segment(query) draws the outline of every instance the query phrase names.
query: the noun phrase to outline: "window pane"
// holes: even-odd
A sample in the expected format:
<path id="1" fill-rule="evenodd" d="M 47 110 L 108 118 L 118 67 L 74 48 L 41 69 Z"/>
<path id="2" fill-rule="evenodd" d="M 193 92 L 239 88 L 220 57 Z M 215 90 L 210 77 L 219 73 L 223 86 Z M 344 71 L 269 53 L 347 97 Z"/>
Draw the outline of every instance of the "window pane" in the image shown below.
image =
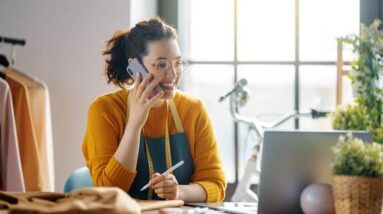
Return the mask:
<path id="1" fill-rule="evenodd" d="M 234 4 L 233 0 L 191 0 L 190 38 L 190 49 L 191 59 L 195 61 L 202 60 L 226 61 L 233 60 L 234 52 Z"/>
<path id="2" fill-rule="evenodd" d="M 304 61 L 336 61 L 336 55 L 337 46 L 336 37 L 343 37 L 350 34 L 355 34 L 359 32 L 359 0 L 323 0 L 319 1 L 307 0 L 301 0 L 300 7 L 300 59 Z"/>
<path id="3" fill-rule="evenodd" d="M 246 78 L 248 82 L 248 87 L 250 91 L 250 99 L 245 107 L 240 108 L 240 113 L 244 115 L 252 117 L 255 116 L 260 120 L 269 121 L 275 120 L 277 117 L 294 109 L 294 66 L 278 65 L 242 65 L 238 67 L 238 78 Z M 239 125 L 239 137 L 240 177 L 242 176 L 246 161 L 251 154 L 251 150 L 256 143 L 257 137 L 253 131 L 249 132 L 248 125 Z M 278 129 L 292 129 L 295 121 L 291 120 L 278 127 Z"/>
<path id="4" fill-rule="evenodd" d="M 241 61 L 268 60 L 290 61 L 294 59 L 294 46 L 295 42 L 294 19 L 295 8 L 294 5 L 295 0 L 238 0 L 238 59 Z"/>
<path id="5" fill-rule="evenodd" d="M 189 94 L 202 100 L 207 110 L 212 121 L 213 125 L 219 144 L 220 153 L 226 175 L 228 182 L 234 182 L 235 178 L 234 147 L 234 124 L 230 114 L 228 103 L 219 103 L 218 101 L 220 96 L 230 89 L 228 86 L 232 85 L 234 78 L 233 66 L 223 65 L 193 65 L 185 75 L 184 80 L 185 91 Z"/>
<path id="6" fill-rule="evenodd" d="M 251 116 L 255 116 L 256 115 L 262 119 L 267 120 L 271 120 L 280 115 L 294 109 L 294 67 L 286 65 L 240 65 L 238 68 L 238 78 L 246 78 L 248 82 L 248 86 L 251 93 L 250 98 L 246 106 L 240 109 L 241 113 Z M 280 102 L 282 98 L 285 102 Z"/>
<path id="7" fill-rule="evenodd" d="M 300 66 L 300 99 L 301 97 L 300 108 L 302 110 L 312 108 L 334 111 L 336 104 L 336 66 Z M 331 129 L 331 121 L 330 116 L 326 118 L 319 119 L 303 118 L 300 119 L 300 129 L 305 130 L 327 130 Z"/>

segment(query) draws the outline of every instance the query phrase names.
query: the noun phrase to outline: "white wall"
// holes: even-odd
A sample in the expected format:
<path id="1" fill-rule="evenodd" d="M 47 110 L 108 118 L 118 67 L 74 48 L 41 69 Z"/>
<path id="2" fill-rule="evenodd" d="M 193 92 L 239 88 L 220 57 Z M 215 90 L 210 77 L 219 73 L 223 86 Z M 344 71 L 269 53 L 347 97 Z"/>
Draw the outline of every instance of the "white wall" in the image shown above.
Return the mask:
<path id="1" fill-rule="evenodd" d="M 157 0 L 131 0 L 130 8 L 131 13 L 130 14 L 130 26 L 133 27 L 136 23 L 140 21 L 157 15 L 158 11 Z"/>
<path id="2" fill-rule="evenodd" d="M 27 1 L 23 0 L 0 0 L 0 35 L 14 37 L 25 38 L 27 42 L 26 46 L 18 48 L 15 67 L 38 77 L 46 82 L 50 90 L 51 100 L 54 144 L 56 187 L 56 191 L 62 191 L 65 179 L 73 170 L 84 165 L 81 149 L 82 140 L 85 129 L 87 109 L 92 100 L 98 95 L 115 89 L 113 86 L 108 86 L 102 73 L 103 63 L 101 52 L 105 45 L 104 41 L 110 37 L 116 29 L 130 27 L 129 0 L 58 0 L 54 1 L 44 0 Z M 10 46 L 5 46 L 0 50 L 6 53 L 10 59 Z"/>

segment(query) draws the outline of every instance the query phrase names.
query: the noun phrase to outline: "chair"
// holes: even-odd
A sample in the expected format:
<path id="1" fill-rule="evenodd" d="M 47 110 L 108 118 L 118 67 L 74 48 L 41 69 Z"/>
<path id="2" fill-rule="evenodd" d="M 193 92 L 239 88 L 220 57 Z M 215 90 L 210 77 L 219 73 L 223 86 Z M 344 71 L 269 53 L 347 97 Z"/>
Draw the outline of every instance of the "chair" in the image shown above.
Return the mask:
<path id="1" fill-rule="evenodd" d="M 68 178 L 65 183 L 64 189 L 64 193 L 67 193 L 73 190 L 85 187 L 92 187 L 93 185 L 89 170 L 87 167 L 83 167 L 74 171 Z"/>

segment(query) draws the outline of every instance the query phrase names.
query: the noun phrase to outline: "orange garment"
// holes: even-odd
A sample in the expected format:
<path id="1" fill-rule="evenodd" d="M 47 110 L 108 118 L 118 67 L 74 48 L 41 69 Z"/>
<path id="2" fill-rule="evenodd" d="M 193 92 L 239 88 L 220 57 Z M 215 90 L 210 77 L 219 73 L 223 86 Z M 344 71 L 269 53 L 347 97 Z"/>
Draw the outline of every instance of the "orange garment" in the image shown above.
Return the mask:
<path id="1" fill-rule="evenodd" d="M 32 122 L 34 126 L 34 130 L 36 137 L 37 146 L 40 156 L 43 181 L 44 181 L 42 191 L 54 191 L 54 183 L 53 160 L 53 148 L 52 138 L 47 137 L 47 133 L 51 132 L 50 121 L 51 120 L 47 120 L 49 108 L 49 96 L 47 93 L 48 89 L 44 83 L 38 79 L 27 74 L 21 72 L 9 67 L 6 71 L 7 75 L 8 75 L 19 81 L 27 87 L 28 93 L 29 103 L 31 112 Z"/>
<path id="2" fill-rule="evenodd" d="M 15 78 L 10 74 L 13 72 L 6 72 L 7 77 L 6 80 L 10 87 L 12 94 L 14 109 L 17 133 L 19 144 L 20 155 L 26 191 L 43 191 L 45 186 L 42 172 L 42 168 L 39 150 L 34 125 L 32 121 L 32 116 L 30 108 L 30 102 L 27 88 L 22 82 Z"/>
<path id="3" fill-rule="evenodd" d="M 14 191 L 21 192 L 25 191 L 24 179 L 23 176 L 17 136 L 11 92 L 8 85 L 6 81 L 0 78 L 0 158 L 0 180 L 1 184 L 0 188 L 6 191 Z"/>
<path id="4" fill-rule="evenodd" d="M 92 176 L 93 182 L 96 186 L 117 186 L 127 191 L 130 189 L 137 173 L 126 170 L 113 156 L 123 135 L 126 123 L 128 91 L 124 90 L 120 90 L 97 98 L 89 108 L 87 128 L 82 147 L 87 166 L 90 170 Z M 182 92 L 178 91 L 173 99 L 177 108 L 183 127 L 187 137 L 191 154 L 193 160 L 194 172 L 192 176 L 192 182 L 201 185 L 207 194 L 207 202 L 215 202 L 222 201 L 225 196 L 226 181 L 219 155 L 218 147 L 210 119 L 201 101 L 190 97 Z M 169 127 L 169 131 L 171 135 L 177 132 L 176 126 L 173 120 L 171 114 L 167 114 L 166 104 L 161 107 L 150 109 L 149 115 L 144 127 L 146 137 L 151 138 L 164 137 L 164 123 L 159 121 L 166 121 L 166 115 L 168 115 Z"/>

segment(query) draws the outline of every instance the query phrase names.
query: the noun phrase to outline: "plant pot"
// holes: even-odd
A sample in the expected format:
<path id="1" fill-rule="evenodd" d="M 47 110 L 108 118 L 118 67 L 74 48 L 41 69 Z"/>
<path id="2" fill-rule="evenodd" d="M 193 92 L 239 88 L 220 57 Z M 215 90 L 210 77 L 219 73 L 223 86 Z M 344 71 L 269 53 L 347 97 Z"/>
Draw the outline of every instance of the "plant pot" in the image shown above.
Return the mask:
<path id="1" fill-rule="evenodd" d="M 350 213 L 363 213 L 380 214 L 382 209 L 383 189 L 383 177 L 372 177 L 354 176 L 334 175 L 332 179 L 332 186 L 333 190 L 334 200 L 335 209 L 337 214 Z"/>

